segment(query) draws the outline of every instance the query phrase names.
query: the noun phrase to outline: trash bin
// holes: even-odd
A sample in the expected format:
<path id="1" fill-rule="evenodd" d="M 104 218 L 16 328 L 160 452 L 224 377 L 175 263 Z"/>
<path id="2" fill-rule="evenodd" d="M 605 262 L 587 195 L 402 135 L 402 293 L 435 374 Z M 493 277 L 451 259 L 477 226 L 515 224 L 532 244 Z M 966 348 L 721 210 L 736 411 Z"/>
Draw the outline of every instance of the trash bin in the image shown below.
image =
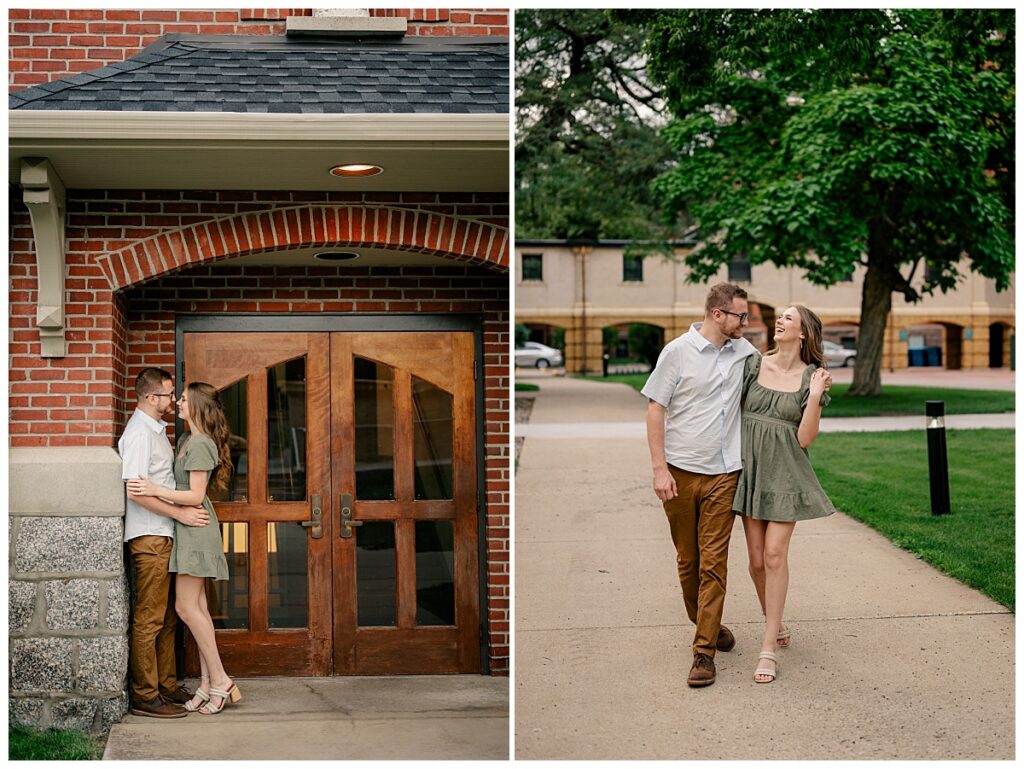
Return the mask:
<path id="1" fill-rule="evenodd" d="M 908 366 L 913 367 L 918 367 L 926 365 L 926 354 L 924 348 L 908 349 Z"/>
<path id="2" fill-rule="evenodd" d="M 925 365 L 930 366 L 935 366 L 942 367 L 942 351 L 941 347 L 935 346 L 926 348 L 927 355 Z"/>

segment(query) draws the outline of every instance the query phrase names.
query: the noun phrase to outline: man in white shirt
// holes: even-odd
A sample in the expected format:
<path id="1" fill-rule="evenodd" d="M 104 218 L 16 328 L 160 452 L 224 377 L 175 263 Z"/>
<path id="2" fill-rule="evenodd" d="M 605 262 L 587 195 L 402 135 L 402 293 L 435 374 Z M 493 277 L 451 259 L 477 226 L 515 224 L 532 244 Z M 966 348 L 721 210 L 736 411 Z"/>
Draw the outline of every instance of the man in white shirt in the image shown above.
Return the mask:
<path id="1" fill-rule="evenodd" d="M 132 622 L 129 667 L 131 679 L 131 713 L 138 715 L 165 718 L 184 717 L 187 713 L 182 705 L 191 698 L 191 693 L 177 683 L 174 642 L 177 619 L 171 594 L 172 580 L 168 569 L 174 534 L 174 520 L 191 527 L 209 524 L 209 516 L 202 507 L 175 506 L 156 497 L 135 496 L 128 494 L 126 501 L 124 541 L 128 543 L 136 591 Z M 137 406 L 119 442 L 123 481 L 144 477 L 164 487 L 174 488 L 173 453 L 166 430 L 169 425 L 163 418 L 173 418 L 175 405 L 173 376 L 163 369 L 147 368 L 136 379 Z"/>
<path id="2" fill-rule="evenodd" d="M 741 466 L 740 439 L 740 397 L 745 359 L 757 351 L 742 335 L 748 316 L 747 294 L 741 287 L 723 283 L 712 287 L 707 295 L 704 322 L 693 324 L 688 332 L 666 344 L 642 392 L 648 399 L 647 430 L 656 494 L 663 503 L 677 555 L 677 566 L 687 614 L 697 627 L 692 648 L 695 659 L 687 681 L 690 686 L 706 686 L 715 682 L 715 651 L 730 651 L 736 643 L 733 634 L 721 624 L 726 588 L 728 550 L 734 518 L 732 504 Z"/>

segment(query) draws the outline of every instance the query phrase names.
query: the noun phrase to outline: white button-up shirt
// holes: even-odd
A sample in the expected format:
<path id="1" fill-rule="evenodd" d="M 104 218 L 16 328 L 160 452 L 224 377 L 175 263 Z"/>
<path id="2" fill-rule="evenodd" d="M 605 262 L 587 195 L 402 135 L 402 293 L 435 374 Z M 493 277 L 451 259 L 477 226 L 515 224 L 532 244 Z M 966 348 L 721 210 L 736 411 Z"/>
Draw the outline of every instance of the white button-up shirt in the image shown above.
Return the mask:
<path id="1" fill-rule="evenodd" d="M 154 419 L 136 408 L 119 441 L 118 448 L 122 461 L 122 480 L 129 480 L 142 476 L 165 488 L 174 488 L 173 461 L 173 451 L 166 433 L 168 423 Z M 174 519 L 149 511 L 126 496 L 124 542 L 145 535 L 174 536 Z"/>
<path id="2" fill-rule="evenodd" d="M 741 449 L 740 397 L 745 359 L 757 351 L 747 339 L 728 340 L 720 350 L 700 334 L 701 323 L 694 323 L 687 332 L 668 343 L 661 352 L 657 364 L 642 391 L 643 395 L 667 408 L 665 432 L 665 459 L 669 465 L 694 473 L 712 475 L 741 470 Z"/>

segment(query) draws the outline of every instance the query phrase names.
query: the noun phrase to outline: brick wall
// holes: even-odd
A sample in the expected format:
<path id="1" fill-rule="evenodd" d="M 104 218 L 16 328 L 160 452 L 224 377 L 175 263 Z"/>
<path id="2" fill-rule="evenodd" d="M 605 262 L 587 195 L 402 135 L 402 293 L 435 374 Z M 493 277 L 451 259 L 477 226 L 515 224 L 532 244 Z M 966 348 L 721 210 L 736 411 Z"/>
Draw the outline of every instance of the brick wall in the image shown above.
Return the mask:
<path id="1" fill-rule="evenodd" d="M 216 34 L 284 35 L 286 16 L 312 15 L 312 9 L 125 10 L 12 8 L 9 12 L 9 90 L 16 90 L 98 68 L 130 57 L 166 33 Z M 400 16 L 409 19 L 408 34 L 418 36 L 488 35 L 509 36 L 509 9 L 370 9 L 373 16 Z"/>

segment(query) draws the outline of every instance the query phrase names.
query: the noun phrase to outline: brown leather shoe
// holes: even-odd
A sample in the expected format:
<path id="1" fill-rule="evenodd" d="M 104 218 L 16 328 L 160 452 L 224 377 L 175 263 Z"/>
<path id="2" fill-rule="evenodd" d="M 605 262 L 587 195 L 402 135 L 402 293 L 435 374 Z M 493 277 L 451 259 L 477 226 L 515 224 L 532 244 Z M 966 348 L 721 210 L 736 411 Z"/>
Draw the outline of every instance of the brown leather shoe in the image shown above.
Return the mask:
<path id="1" fill-rule="evenodd" d="M 159 718 L 177 718 L 184 717 L 188 714 L 181 705 L 165 702 L 158 694 L 154 699 L 148 702 L 139 700 L 133 700 L 130 712 L 135 715 Z"/>
<path id="2" fill-rule="evenodd" d="M 161 692 L 161 697 L 165 702 L 183 705 L 195 696 L 185 685 L 179 685 L 172 693 Z"/>
<path id="3" fill-rule="evenodd" d="M 692 687 L 698 687 L 707 686 L 715 682 L 716 674 L 714 662 L 713 658 L 703 653 L 698 653 L 694 655 L 694 662 L 687 680 L 688 685 Z"/>
<path id="4" fill-rule="evenodd" d="M 722 624 L 719 631 L 716 643 L 716 650 L 724 652 L 729 652 L 735 647 L 736 641 L 734 634 L 726 627 Z"/>

